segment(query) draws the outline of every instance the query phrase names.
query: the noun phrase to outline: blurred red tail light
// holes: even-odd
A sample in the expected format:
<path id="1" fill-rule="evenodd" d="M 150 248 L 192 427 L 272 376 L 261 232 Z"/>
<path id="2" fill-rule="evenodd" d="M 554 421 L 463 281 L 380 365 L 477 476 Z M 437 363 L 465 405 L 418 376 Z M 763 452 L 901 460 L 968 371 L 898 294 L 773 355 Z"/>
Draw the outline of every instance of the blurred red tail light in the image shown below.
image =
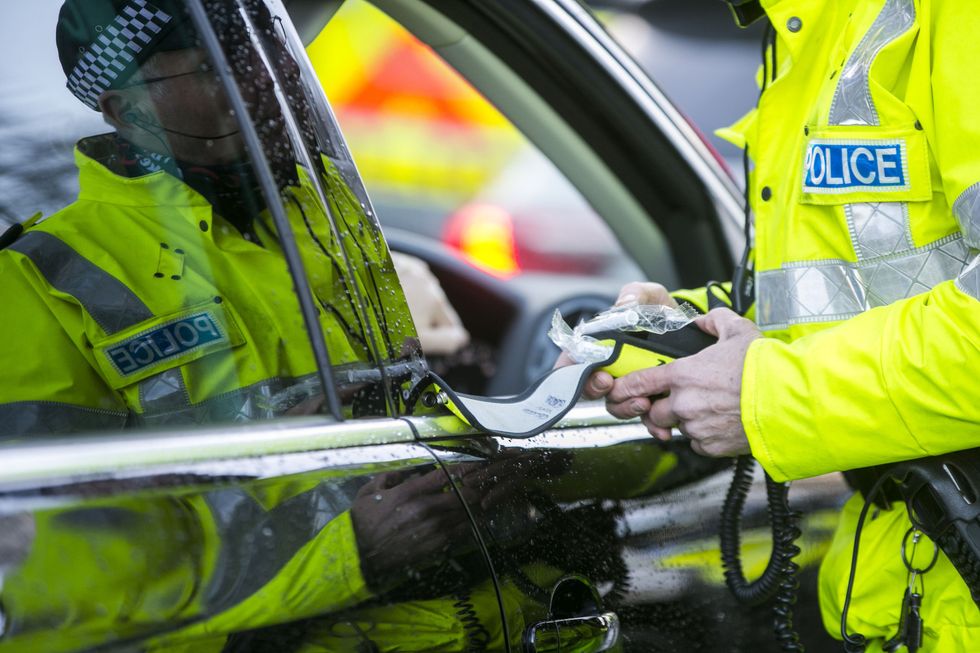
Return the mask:
<path id="1" fill-rule="evenodd" d="M 501 278 L 509 278 L 519 273 L 521 269 L 519 264 L 514 232 L 514 222 L 512 216 L 502 208 L 491 204 L 476 203 L 467 205 L 461 208 L 448 219 L 443 230 L 443 242 L 459 251 L 475 266 Z"/>

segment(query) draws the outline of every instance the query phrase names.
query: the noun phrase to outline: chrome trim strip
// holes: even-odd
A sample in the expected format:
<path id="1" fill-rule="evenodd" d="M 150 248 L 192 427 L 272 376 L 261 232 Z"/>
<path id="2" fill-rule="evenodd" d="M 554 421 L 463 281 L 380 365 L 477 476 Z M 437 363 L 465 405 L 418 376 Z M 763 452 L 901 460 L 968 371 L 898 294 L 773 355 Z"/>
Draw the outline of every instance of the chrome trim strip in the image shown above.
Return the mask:
<path id="1" fill-rule="evenodd" d="M 850 318 L 870 308 L 884 305 L 927 291 L 939 283 L 958 277 L 972 256 L 960 235 L 956 234 L 900 255 L 853 262 L 830 260 L 785 265 L 779 269 L 757 273 L 758 302 L 757 307 L 757 323 L 762 330 L 781 329 L 793 324 L 835 321 Z"/>
<path id="2" fill-rule="evenodd" d="M 0 445 L 0 487 L 55 482 L 119 474 L 128 470 L 143 470 L 154 467 L 190 463 L 196 463 L 345 448 L 356 446 L 414 442 L 414 436 L 409 426 L 400 420 L 380 419 L 333 422 L 324 417 L 297 417 L 288 419 L 190 431 L 128 431 L 121 435 L 91 437 L 79 435 Z"/>
<path id="3" fill-rule="evenodd" d="M 51 401 L 23 401 L 0 404 L 0 422 L 3 426 L 0 438 L 34 433 L 44 437 L 48 434 L 63 434 L 81 430 L 119 430 L 127 425 L 127 412 L 121 411 L 105 410 Z"/>
<path id="4" fill-rule="evenodd" d="M 412 423 L 421 441 L 428 441 L 470 437 L 491 437 L 507 446 L 530 447 L 574 448 L 596 443 L 597 434 L 604 441 L 609 438 L 630 440 L 651 437 L 638 419 L 625 421 L 610 415 L 601 401 L 582 401 L 548 431 L 530 438 L 510 438 L 487 435 L 452 415 L 432 417 L 409 417 L 404 419 Z"/>
<path id="5" fill-rule="evenodd" d="M 108 335 L 153 317 L 152 311 L 123 283 L 82 256 L 61 240 L 45 232 L 32 229 L 8 247 L 28 257 L 52 287 L 74 297 Z"/>

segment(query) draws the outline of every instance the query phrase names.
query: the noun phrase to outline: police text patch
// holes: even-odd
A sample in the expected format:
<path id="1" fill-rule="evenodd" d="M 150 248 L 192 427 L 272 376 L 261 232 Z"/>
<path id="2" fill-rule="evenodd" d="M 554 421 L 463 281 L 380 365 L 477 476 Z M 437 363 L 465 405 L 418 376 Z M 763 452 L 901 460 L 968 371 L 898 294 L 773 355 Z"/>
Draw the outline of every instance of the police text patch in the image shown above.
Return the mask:
<path id="1" fill-rule="evenodd" d="M 161 362 L 204 347 L 213 343 L 227 342 L 228 338 L 211 311 L 203 311 L 162 325 L 129 338 L 104 350 L 106 355 L 117 371 L 124 376 L 129 376 Z"/>
<path id="2" fill-rule="evenodd" d="M 883 140 L 829 139 L 813 139 L 808 144 L 804 160 L 803 189 L 804 193 L 825 194 L 836 194 L 866 191 L 875 192 L 902 192 L 910 189 L 910 179 L 908 161 L 908 147 L 905 138 Z"/>

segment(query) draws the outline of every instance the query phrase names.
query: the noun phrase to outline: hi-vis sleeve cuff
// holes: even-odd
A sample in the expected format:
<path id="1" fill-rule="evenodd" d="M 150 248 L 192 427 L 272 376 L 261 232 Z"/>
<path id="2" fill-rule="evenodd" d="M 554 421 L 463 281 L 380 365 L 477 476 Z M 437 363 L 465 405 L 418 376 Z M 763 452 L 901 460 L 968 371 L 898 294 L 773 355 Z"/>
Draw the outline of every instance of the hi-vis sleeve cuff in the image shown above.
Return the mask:
<path id="1" fill-rule="evenodd" d="M 706 287 L 692 289 L 682 289 L 670 292 L 671 297 L 680 304 L 685 302 L 694 306 L 697 310 L 703 314 L 708 312 L 710 308 L 708 304 L 708 291 Z M 731 292 L 731 282 L 725 282 L 720 285 L 725 291 L 715 290 L 712 291 L 715 297 L 727 306 L 731 305 L 730 299 L 726 294 Z"/>
<path id="2" fill-rule="evenodd" d="M 154 640 L 153 645 L 168 650 L 179 643 L 229 633 L 247 628 L 257 628 L 318 615 L 339 612 L 364 601 L 373 596 L 362 575 L 353 524 L 349 511 L 345 511 L 332 520 L 311 540 L 304 545 L 268 583 L 236 605 L 206 620 Z"/>
<path id="3" fill-rule="evenodd" d="M 764 400 L 761 396 L 764 391 L 765 383 L 760 381 L 759 360 L 763 355 L 761 350 L 781 343 L 775 340 L 759 339 L 752 343 L 747 351 L 743 371 L 740 403 L 743 427 L 746 433 L 753 457 L 758 461 L 774 480 L 784 482 L 791 478 L 779 465 L 774 456 L 760 422 L 763 416 Z"/>
<path id="4" fill-rule="evenodd" d="M 867 312 L 841 325 L 787 343 L 773 339 L 759 339 L 749 347 L 743 371 L 741 406 L 743 424 L 753 454 L 775 480 L 784 481 L 918 457 L 926 455 L 907 427 L 893 404 L 882 368 L 882 329 L 894 306 Z"/>
<path id="5" fill-rule="evenodd" d="M 974 377 L 980 364 L 980 303 L 949 280 L 920 295 L 871 310 L 838 325 L 786 343 L 774 340 L 758 340 L 749 348 L 743 372 L 741 405 L 743 422 L 752 452 L 775 479 L 786 480 L 940 454 L 980 446 L 980 386 Z"/>

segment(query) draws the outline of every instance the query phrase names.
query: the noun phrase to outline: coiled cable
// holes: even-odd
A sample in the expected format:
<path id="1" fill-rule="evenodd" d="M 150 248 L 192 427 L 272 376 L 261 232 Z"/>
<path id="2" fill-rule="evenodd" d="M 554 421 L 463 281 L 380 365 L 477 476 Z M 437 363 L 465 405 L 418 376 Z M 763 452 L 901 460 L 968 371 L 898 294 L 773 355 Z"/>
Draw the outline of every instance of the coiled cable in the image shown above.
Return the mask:
<path id="1" fill-rule="evenodd" d="M 793 625 L 793 610 L 799 585 L 798 577 L 799 567 L 793 560 L 801 551 L 794 541 L 802 534 L 798 526 L 800 514 L 790 509 L 788 503 L 788 485 L 776 482 L 766 473 L 769 518 L 773 535 L 773 545 L 770 558 L 762 575 L 750 583 L 744 575 L 740 555 L 740 525 L 745 502 L 752 483 L 753 459 L 749 456 L 739 456 L 736 461 L 734 476 L 723 506 L 720 533 L 720 546 L 726 584 L 738 602 L 750 606 L 757 606 L 772 601 L 773 607 L 775 636 L 783 651 L 801 652 L 805 650 Z"/>
<path id="2" fill-rule="evenodd" d="M 466 653 L 482 653 L 488 650 L 491 637 L 489 632 L 480 621 L 470 597 L 466 592 L 456 594 L 453 606 L 456 611 L 456 615 L 463 626 L 466 639 Z"/>

